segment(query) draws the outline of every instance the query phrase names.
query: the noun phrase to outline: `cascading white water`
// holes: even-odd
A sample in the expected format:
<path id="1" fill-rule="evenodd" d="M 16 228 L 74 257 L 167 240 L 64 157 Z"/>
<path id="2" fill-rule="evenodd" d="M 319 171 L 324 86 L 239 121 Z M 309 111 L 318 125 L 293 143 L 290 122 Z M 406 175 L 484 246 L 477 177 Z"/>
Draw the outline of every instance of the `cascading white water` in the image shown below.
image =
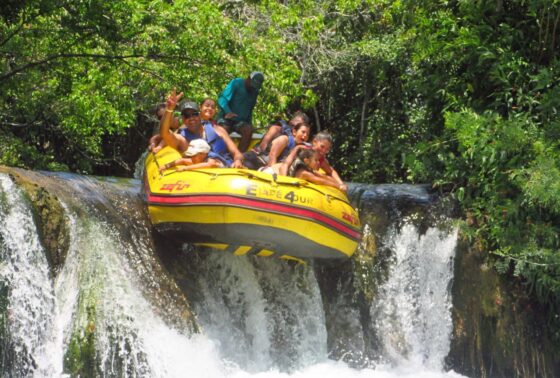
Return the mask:
<path id="1" fill-rule="evenodd" d="M 139 281 L 124 258 L 127 244 L 112 226 L 94 218 L 78 218 L 70 211 L 71 225 L 71 246 L 64 269 L 57 279 L 57 299 L 61 305 L 57 317 L 64 326 L 64 350 L 68 349 L 73 337 L 84 337 L 88 330 L 95 333 L 95 347 L 99 361 L 98 372 L 104 376 L 121 375 L 147 377 L 181 377 L 188 371 L 195 376 L 219 377 L 223 374 L 212 342 L 202 337 L 189 337 L 179 331 L 168 326 L 155 312 L 153 308 L 143 297 Z"/>
<path id="2" fill-rule="evenodd" d="M 312 270 L 305 266 L 291 267 L 284 261 L 258 258 L 251 260 L 217 251 L 204 258 L 198 271 L 198 278 L 202 293 L 201 298 L 195 305 L 199 320 L 206 333 L 214 340 L 219 342 L 222 357 L 250 372 L 264 371 L 273 368 L 290 370 L 326 359 L 327 355 L 326 343 L 327 337 L 319 289 Z"/>
<path id="3" fill-rule="evenodd" d="M 448 350 L 451 327 L 449 289 L 456 234 L 430 229 L 422 236 L 413 226 L 405 226 L 391 238 L 396 260 L 388 280 L 380 290 L 381 300 L 371 310 L 377 317 L 376 324 L 383 338 L 388 364 L 356 371 L 343 363 L 328 359 L 326 322 L 320 290 L 313 269 L 308 266 L 293 266 L 283 261 L 230 256 L 222 252 L 212 253 L 197 260 L 197 292 L 192 301 L 203 333 L 192 336 L 163 320 L 141 287 L 157 285 L 148 266 L 131 258 L 130 248 L 153 254 L 145 237 L 129 229 L 124 232 L 109 220 L 84 208 L 79 213 L 64 205 L 70 237 L 70 247 L 64 264 L 56 277 L 51 277 L 30 209 L 9 177 L 1 175 L 0 225 L 2 266 L 0 277 L 8 289 L 9 317 L 6 326 L 15 356 L 8 375 L 20 376 L 59 377 L 69 373 L 64 359 L 69 357 L 73 345 L 93 333 L 96 356 L 95 375 L 143 377 L 337 377 L 440 377 L 458 376 L 451 372 L 442 372 L 442 362 Z M 101 187 L 89 182 L 96 195 L 103 196 Z"/>
<path id="4" fill-rule="evenodd" d="M 55 301 L 45 253 L 40 243 L 32 212 L 28 208 L 23 194 L 7 175 L 0 173 L 0 188 L 2 196 L 0 203 L 0 232 L 1 242 L 0 249 L 2 265 L 0 273 L 0 278 L 7 291 L 7 307 L 5 325 L 7 332 L 5 344 L 9 344 L 13 352 L 11 366 L 7 374 L 11 376 L 27 376 L 31 371 L 48 377 L 60 371 L 61 364 L 51 360 L 47 349 L 50 333 L 53 328 L 53 318 Z"/>
<path id="5" fill-rule="evenodd" d="M 380 288 L 378 298 L 373 304 L 371 310 L 375 325 L 382 342 L 384 359 L 393 364 L 400 365 L 404 363 L 426 367 L 438 371 L 442 370 L 445 357 L 449 351 L 452 328 L 450 288 L 453 275 L 453 261 L 457 237 L 457 229 L 442 231 L 431 227 L 422 236 L 416 227 L 406 223 L 400 230 L 389 233 L 391 249 L 393 251 L 392 262 L 388 279 Z"/>

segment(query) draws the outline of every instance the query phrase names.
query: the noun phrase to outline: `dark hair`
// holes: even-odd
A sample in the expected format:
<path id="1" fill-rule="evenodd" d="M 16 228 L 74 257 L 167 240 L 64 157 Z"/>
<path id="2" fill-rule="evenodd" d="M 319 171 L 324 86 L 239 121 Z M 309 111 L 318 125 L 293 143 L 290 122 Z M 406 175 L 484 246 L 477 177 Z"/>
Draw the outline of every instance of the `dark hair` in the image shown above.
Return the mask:
<path id="1" fill-rule="evenodd" d="M 204 98 L 200 103 L 200 107 L 201 106 L 207 101 L 212 101 L 217 107 L 217 102 L 214 98 L 208 97 Z"/>
<path id="2" fill-rule="evenodd" d="M 310 158 L 316 154 L 316 151 L 312 149 L 308 148 L 301 148 L 297 153 L 297 157 L 301 160 L 307 159 Z"/>
<path id="3" fill-rule="evenodd" d="M 292 119 L 298 117 L 302 118 L 303 122 L 304 123 L 309 124 L 310 122 L 310 120 L 307 114 L 300 110 L 299 110 L 295 112 L 291 118 Z"/>
<path id="4" fill-rule="evenodd" d="M 157 118 L 161 120 L 162 116 L 159 115 L 159 111 L 162 109 L 165 109 L 167 105 L 165 104 L 167 103 L 158 103 L 160 104 L 156 105 L 155 111 L 154 113 Z"/>

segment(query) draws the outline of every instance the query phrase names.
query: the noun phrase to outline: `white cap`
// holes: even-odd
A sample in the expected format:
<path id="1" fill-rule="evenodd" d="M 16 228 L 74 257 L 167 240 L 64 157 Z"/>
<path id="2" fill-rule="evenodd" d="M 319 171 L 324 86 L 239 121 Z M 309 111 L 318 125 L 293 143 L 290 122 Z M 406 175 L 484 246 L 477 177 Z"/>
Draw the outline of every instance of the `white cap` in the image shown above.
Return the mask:
<path id="1" fill-rule="evenodd" d="M 210 145 L 203 139 L 195 139 L 191 141 L 190 140 L 189 145 L 187 151 L 185 152 L 185 156 L 187 157 L 191 157 L 197 154 L 202 153 L 208 153 L 210 150 Z"/>

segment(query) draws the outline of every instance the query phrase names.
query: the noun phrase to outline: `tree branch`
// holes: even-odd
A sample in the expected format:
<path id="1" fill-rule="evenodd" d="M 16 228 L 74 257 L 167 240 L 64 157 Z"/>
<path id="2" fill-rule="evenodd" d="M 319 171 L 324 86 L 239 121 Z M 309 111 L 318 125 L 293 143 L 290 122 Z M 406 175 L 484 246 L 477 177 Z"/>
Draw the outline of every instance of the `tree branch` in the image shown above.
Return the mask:
<path id="1" fill-rule="evenodd" d="M 49 56 L 43 59 L 22 65 L 0 76 L 0 81 L 4 81 L 21 72 L 38 66 L 44 65 L 56 60 L 64 58 L 80 58 L 95 59 L 118 60 L 126 61 L 128 59 L 146 58 L 155 60 L 160 59 L 162 60 L 167 59 L 187 59 L 195 63 L 202 63 L 187 57 L 168 56 L 162 55 L 148 55 L 148 56 L 140 54 L 126 55 L 110 55 L 96 54 L 76 53 L 66 54 L 62 53 Z"/>
<path id="2" fill-rule="evenodd" d="M 0 42 L 0 46 L 2 46 L 4 45 L 12 38 L 18 33 L 22 30 L 23 26 L 23 22 L 9 34 Z"/>
<path id="3" fill-rule="evenodd" d="M 364 82 L 365 80 L 364 86 L 365 86 L 363 99 L 361 112 L 360 125 L 359 140 L 359 144 L 360 150 L 363 146 L 365 130 L 365 127 L 367 111 L 367 106 L 369 101 L 370 91 L 371 86 L 369 82 L 369 76 L 367 71 L 364 76 Z"/>

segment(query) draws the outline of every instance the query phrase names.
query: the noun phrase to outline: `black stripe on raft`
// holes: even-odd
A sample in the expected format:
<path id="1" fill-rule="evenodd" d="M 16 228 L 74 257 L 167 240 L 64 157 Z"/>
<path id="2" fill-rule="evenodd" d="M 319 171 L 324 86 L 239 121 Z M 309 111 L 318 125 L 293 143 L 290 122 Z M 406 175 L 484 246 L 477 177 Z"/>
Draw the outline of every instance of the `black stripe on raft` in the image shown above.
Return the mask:
<path id="1" fill-rule="evenodd" d="M 155 226 L 156 230 L 163 233 L 168 237 L 174 238 L 190 243 L 215 243 L 233 245 L 242 245 L 254 247 L 250 251 L 265 249 L 275 252 L 274 257 L 285 255 L 301 258 L 315 258 L 334 259 L 347 258 L 348 256 L 337 250 L 314 242 L 294 232 L 270 227 L 238 223 L 230 224 L 214 224 L 182 223 L 162 223 Z"/>

